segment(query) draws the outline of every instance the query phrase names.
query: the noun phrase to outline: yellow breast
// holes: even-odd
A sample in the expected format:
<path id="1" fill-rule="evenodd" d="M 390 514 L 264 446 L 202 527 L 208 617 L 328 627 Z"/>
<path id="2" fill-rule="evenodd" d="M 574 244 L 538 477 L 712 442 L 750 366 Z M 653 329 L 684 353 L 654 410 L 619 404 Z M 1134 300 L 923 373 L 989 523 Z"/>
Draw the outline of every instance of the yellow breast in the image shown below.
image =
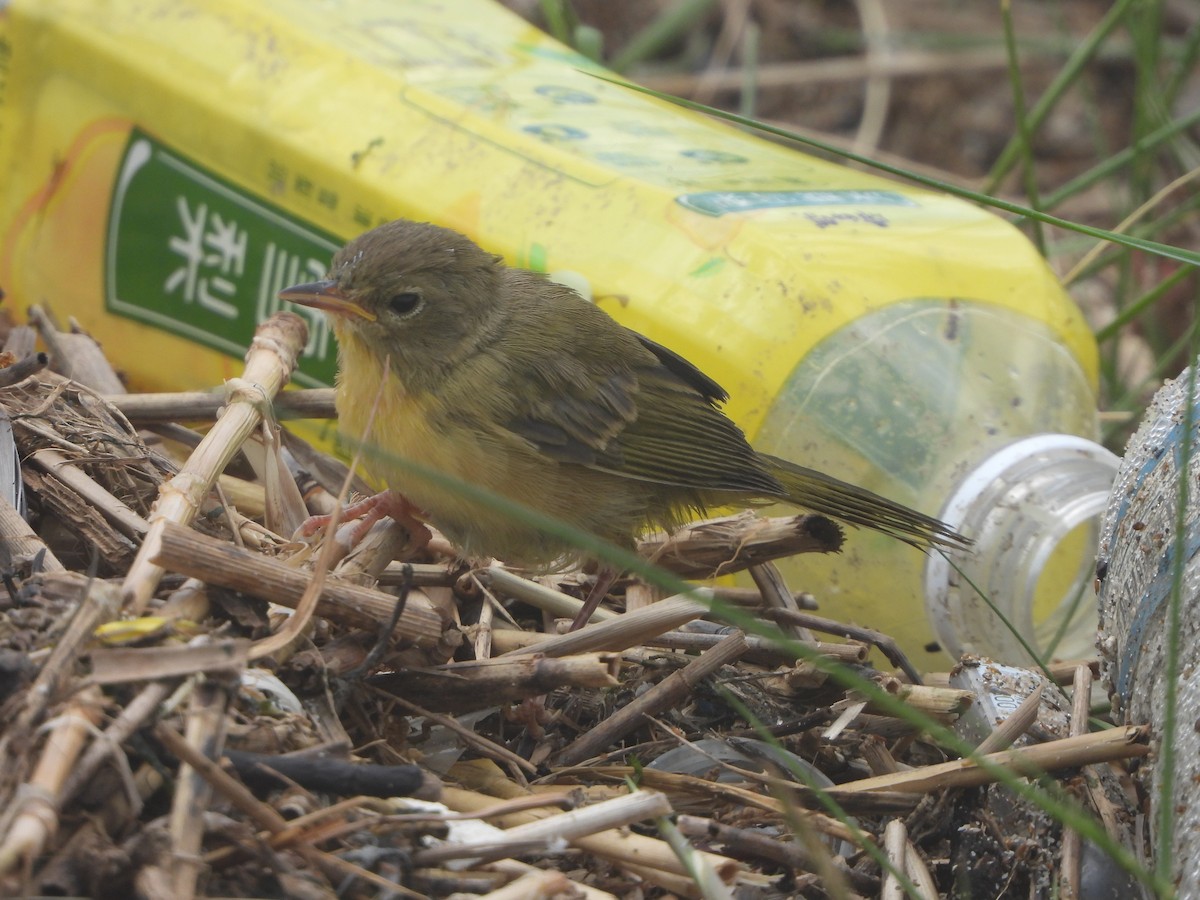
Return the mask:
<path id="1" fill-rule="evenodd" d="M 452 473 L 462 471 L 466 460 L 456 461 L 462 454 L 461 442 L 434 425 L 441 407 L 438 398 L 429 394 L 413 394 L 397 373 L 389 371 L 386 376 L 378 364 L 356 365 L 352 355 L 357 346 L 346 342 L 337 393 L 337 405 L 341 433 L 355 449 L 363 447 L 364 464 L 369 472 L 390 487 L 413 479 L 405 475 L 416 466 L 427 466 Z"/>
<path id="2" fill-rule="evenodd" d="M 449 410 L 435 392 L 413 392 L 404 385 L 403 373 L 384 372 L 366 349 L 352 341 L 343 341 L 337 404 L 341 430 L 355 448 L 364 447 L 364 467 L 382 487 L 398 490 L 429 515 L 429 520 L 469 555 L 494 556 L 513 563 L 546 564 L 570 547 L 567 542 L 513 515 L 513 503 L 614 541 L 628 541 L 633 530 L 645 522 L 647 511 L 646 488 L 604 472 L 556 463 L 495 424 L 471 420 L 467 410 Z M 481 488 L 508 501 L 489 502 L 457 489 L 455 485 Z"/>
<path id="3" fill-rule="evenodd" d="M 353 449 L 363 448 L 363 466 L 379 486 L 397 490 L 430 515 L 431 521 L 472 553 L 497 553 L 486 535 L 495 532 L 505 518 L 504 512 L 485 507 L 452 486 L 454 482 L 481 486 L 494 492 L 507 493 L 503 455 L 482 447 L 477 432 L 458 423 L 435 394 L 410 392 L 401 375 L 390 370 L 385 377 L 382 368 L 358 342 L 344 341 L 337 397 L 340 430 Z M 427 474 L 431 471 L 441 478 L 433 481 Z"/>

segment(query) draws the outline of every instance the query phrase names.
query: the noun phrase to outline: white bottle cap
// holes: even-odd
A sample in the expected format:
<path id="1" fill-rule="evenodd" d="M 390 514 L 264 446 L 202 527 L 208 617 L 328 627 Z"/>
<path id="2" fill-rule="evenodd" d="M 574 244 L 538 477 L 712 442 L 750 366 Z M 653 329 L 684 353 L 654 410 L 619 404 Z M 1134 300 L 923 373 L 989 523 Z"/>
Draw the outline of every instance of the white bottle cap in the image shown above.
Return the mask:
<path id="1" fill-rule="evenodd" d="M 964 478 L 939 515 L 941 519 L 976 543 L 969 555 L 956 558 L 963 572 L 954 569 L 945 555 L 931 552 L 925 566 L 926 610 L 944 649 L 956 658 L 965 652 L 992 657 L 1006 663 L 1029 664 L 1031 657 L 978 593 L 982 590 L 1038 652 L 1062 658 L 1093 653 L 1096 616 L 1092 591 L 1097 530 L 1120 460 L 1103 446 L 1084 438 L 1066 434 L 1041 434 L 1017 440 L 989 456 Z M 1063 578 L 1063 590 L 1049 599 L 1037 589 L 1043 577 Z M 1056 555 L 1059 545 L 1080 526 L 1090 527 L 1082 543 L 1069 543 Z"/>

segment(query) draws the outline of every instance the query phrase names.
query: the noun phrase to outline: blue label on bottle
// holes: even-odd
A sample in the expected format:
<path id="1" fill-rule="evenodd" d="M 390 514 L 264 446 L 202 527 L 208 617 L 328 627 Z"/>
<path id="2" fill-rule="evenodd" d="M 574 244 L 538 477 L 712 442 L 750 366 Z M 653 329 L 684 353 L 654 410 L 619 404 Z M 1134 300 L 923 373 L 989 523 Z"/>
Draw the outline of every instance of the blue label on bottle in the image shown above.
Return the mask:
<path id="1" fill-rule="evenodd" d="M 917 205 L 913 200 L 896 192 L 877 190 L 801 190 L 797 191 L 713 191 L 683 194 L 676 198 L 676 202 L 688 209 L 707 215 L 716 216 L 759 209 L 795 207 L 873 205 L 913 207 Z"/>

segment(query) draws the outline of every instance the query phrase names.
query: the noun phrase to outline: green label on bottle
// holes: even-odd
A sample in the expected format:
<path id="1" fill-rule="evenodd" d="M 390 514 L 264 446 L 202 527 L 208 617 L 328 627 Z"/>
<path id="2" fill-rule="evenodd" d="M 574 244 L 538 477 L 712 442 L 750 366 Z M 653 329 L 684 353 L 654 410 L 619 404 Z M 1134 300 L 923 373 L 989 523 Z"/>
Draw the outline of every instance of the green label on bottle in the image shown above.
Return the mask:
<path id="1" fill-rule="evenodd" d="M 295 381 L 312 386 L 332 383 L 336 368 L 336 347 L 324 313 L 284 303 L 276 295 L 285 286 L 322 279 L 341 241 L 230 184 L 135 128 L 125 149 L 109 214 L 105 266 L 105 302 L 108 310 L 239 358 L 245 355 L 257 325 L 285 306 L 306 319 L 310 337 Z"/>

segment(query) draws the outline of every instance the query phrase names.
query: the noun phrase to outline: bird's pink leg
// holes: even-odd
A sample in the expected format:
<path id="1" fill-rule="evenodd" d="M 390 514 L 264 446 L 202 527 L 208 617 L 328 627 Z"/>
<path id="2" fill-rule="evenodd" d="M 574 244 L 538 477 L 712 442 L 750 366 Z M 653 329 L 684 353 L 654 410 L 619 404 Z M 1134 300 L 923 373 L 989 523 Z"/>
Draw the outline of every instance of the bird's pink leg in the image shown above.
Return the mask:
<path id="1" fill-rule="evenodd" d="M 413 552 L 420 550 L 432 539 L 432 534 L 423 521 L 424 512 L 400 493 L 388 490 L 346 506 L 339 517 L 339 521 L 344 522 L 360 519 L 349 536 L 349 545 L 354 548 L 377 522 L 386 517 L 390 517 L 408 531 L 412 539 L 411 548 Z M 299 533 L 304 537 L 308 537 L 327 527 L 332 518 L 329 514 L 308 517 L 300 526 Z"/>

